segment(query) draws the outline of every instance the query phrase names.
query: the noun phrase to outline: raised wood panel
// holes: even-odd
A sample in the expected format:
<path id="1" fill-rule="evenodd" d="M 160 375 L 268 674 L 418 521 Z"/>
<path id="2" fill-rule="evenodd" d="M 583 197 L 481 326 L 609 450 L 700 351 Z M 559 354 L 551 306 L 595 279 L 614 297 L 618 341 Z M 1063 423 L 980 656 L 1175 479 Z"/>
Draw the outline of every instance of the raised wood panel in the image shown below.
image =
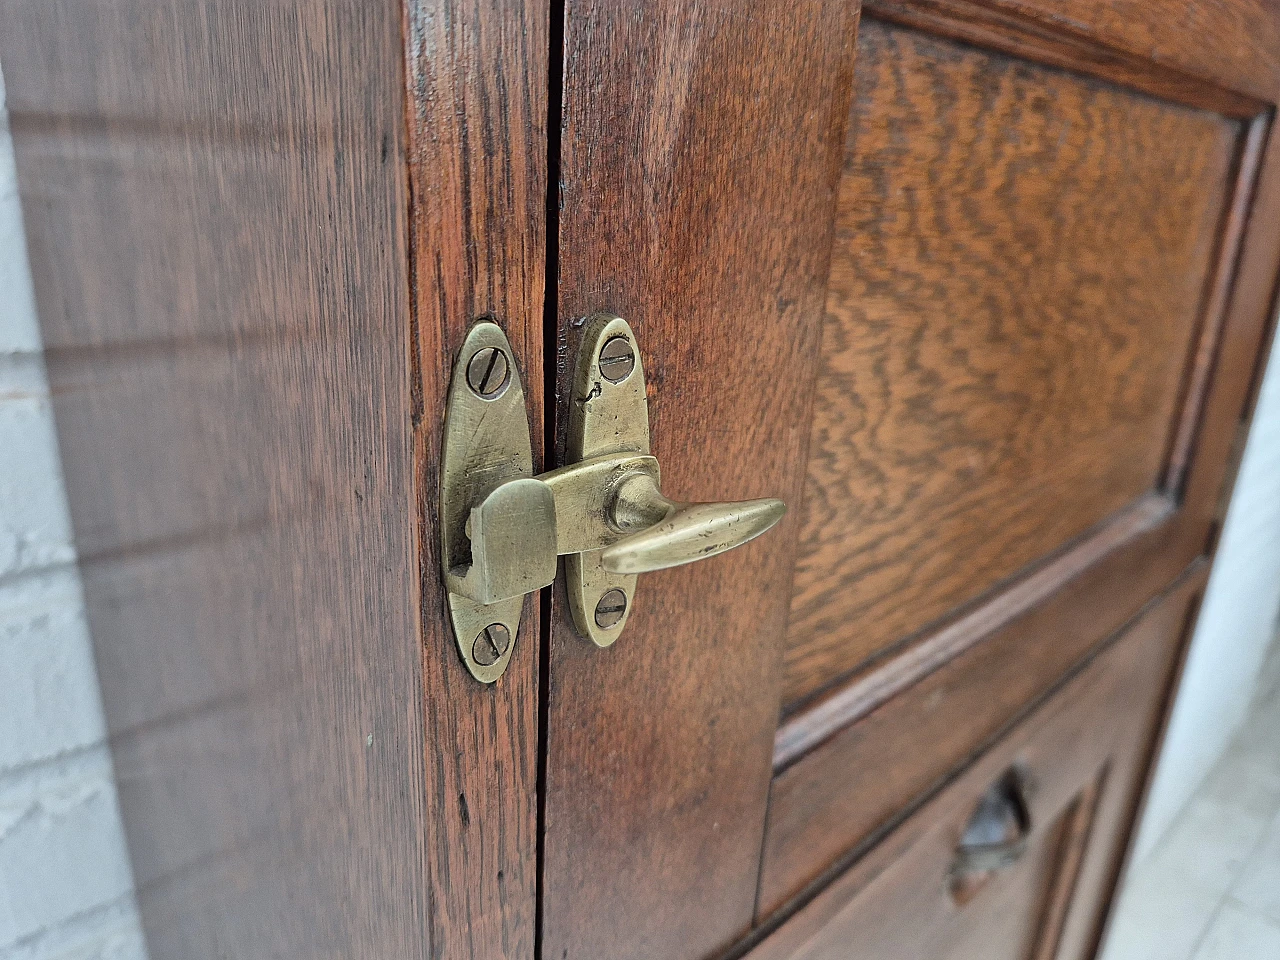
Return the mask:
<path id="1" fill-rule="evenodd" d="M 784 703 L 793 706 L 1079 537 L 1126 505 L 1161 487 L 1186 388 L 1188 364 L 1204 314 L 1245 127 L 1236 120 L 891 24 L 868 20 L 861 25 L 847 157 L 842 176 L 786 655 Z"/>
<path id="2" fill-rule="evenodd" d="M 1276 23 L 1262 5 L 1269 0 L 1233 0 L 1228 4 L 1188 6 L 1175 0 L 866 0 L 863 5 L 867 14 L 1030 59 L 1105 78 L 1167 100 L 1205 108 L 1246 119 L 1266 110 L 1280 62 L 1273 39 L 1277 37 Z"/>
<path id="3" fill-rule="evenodd" d="M 1191 3 L 1180 0 L 869 0 L 868 9 L 933 14 L 954 24 L 963 20 L 998 33 L 1011 24 L 1022 39 L 1031 34 L 1061 47 L 1074 63 L 1086 58 L 1133 71 L 1159 81 L 1167 71 L 1195 84 L 1201 97 L 1214 92 L 1229 99 L 1246 95 L 1262 102 L 1275 102 L 1280 91 L 1280 25 L 1270 0 L 1225 0 Z M 1186 92 L 1186 88 L 1165 83 L 1165 92 Z"/>
<path id="4" fill-rule="evenodd" d="M 750 960 L 835 960 L 852 956 L 991 960 L 998 957 L 1082 960 L 1096 941 L 1101 919 L 1100 877 L 1113 877 L 1128 836 L 1128 823 L 1163 712 L 1163 703 L 1206 571 L 1202 566 L 1190 574 L 1045 703 L 892 832 L 748 954 Z M 981 876 L 956 896 L 951 871 L 957 846 L 979 797 L 1012 769 L 1024 780 L 1031 825 L 1027 853 L 1009 870 Z"/>
<path id="5" fill-rule="evenodd" d="M 1074 803 L 1065 811 L 1052 811 L 1052 822 L 1039 825 L 1019 861 L 983 882 L 963 904 L 955 902 L 950 890 L 949 873 L 959 830 L 970 811 L 960 802 L 874 883 L 848 908 L 857 914 L 856 922 L 841 918 L 797 955 L 805 960 L 845 960 L 870 956 L 882 960 L 1026 960 L 1038 945 L 1041 920 L 1051 890 L 1057 885 L 1063 864 L 1064 842 L 1072 834 L 1077 807 Z"/>

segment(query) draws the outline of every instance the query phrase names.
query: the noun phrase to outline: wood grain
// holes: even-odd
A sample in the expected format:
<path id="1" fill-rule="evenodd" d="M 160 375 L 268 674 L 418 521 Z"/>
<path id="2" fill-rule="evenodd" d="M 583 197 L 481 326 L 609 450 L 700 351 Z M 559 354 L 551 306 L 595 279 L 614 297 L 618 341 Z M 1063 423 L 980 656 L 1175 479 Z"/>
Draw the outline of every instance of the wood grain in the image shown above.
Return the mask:
<path id="1" fill-rule="evenodd" d="M 151 957 L 530 957 L 535 876 L 536 643 L 518 650 L 508 687 L 477 693 L 457 659 L 439 601 L 432 553 L 430 456 L 452 347 L 474 309 L 531 310 L 535 347 L 541 307 L 538 217 L 505 208 L 518 180 L 540 216 L 544 156 L 537 89 L 479 103 L 476 76 L 497 87 L 507 68 L 545 78 L 545 26 L 509 7 L 489 15 L 480 45 L 433 34 L 460 6 L 420 5 L 408 48 L 419 79 L 410 113 L 455 164 L 418 189 L 434 148 L 406 135 L 405 35 L 400 6 L 315 2 L 193 4 L 175 0 L 125 0 L 104 4 L 2 0 L 0 40 L 37 296 L 93 640 L 144 927 Z M 484 217 L 437 233 L 412 227 L 465 195 Z M 435 348 L 428 362 L 411 362 L 411 325 Z M 460 292 L 477 277 L 486 295 Z"/>
<path id="2" fill-rule="evenodd" d="M 1269 0 L 1022 0 L 887 0 L 876 7 L 912 9 L 936 14 L 949 21 L 993 22 L 1012 27 L 1017 34 L 1040 33 L 1077 48 L 1074 60 L 1059 65 L 1079 66 L 1092 73 L 1097 69 L 1099 56 L 1108 54 L 1144 66 L 1149 79 L 1157 81 L 1170 74 L 1191 78 L 1205 94 L 1205 84 L 1220 89 L 1234 102 L 1245 96 L 1264 105 L 1276 103 L 1280 78 L 1280 24 Z M 1159 91 L 1162 96 L 1180 100 L 1176 85 L 1164 82 Z"/>
<path id="3" fill-rule="evenodd" d="M 559 246 L 558 399 L 562 422 L 580 318 L 606 308 L 627 318 L 637 333 L 649 384 L 652 446 L 662 465 L 664 494 L 686 500 L 798 497 L 835 197 L 848 111 L 856 5 L 818 0 L 778 3 L 573 2 L 566 4 Z M 688 567 L 642 576 L 626 634 L 606 651 L 574 635 L 561 590 L 556 591 L 551 630 L 542 955 L 560 960 L 695 960 L 720 950 L 750 927 L 768 784 L 794 520 L 743 548 Z"/>
<path id="4" fill-rule="evenodd" d="M 1153 734 L 1143 746 L 1142 752 L 1130 758 L 1133 779 L 1122 795 L 1116 795 L 1101 809 L 1100 823 L 1109 830 L 1114 823 L 1117 839 L 1104 856 L 1087 854 L 1081 864 L 1076 884 L 1073 909 L 1065 916 L 1057 946 L 1064 960 L 1090 960 L 1100 954 L 1108 923 L 1115 914 L 1122 870 L 1132 856 L 1142 818 L 1142 809 L 1156 775 L 1156 765 L 1169 729 L 1169 720 L 1180 690 L 1197 621 L 1201 611 L 1210 564 L 1202 562 L 1196 574 L 1183 582 L 1175 592 L 1189 596 L 1189 603 L 1184 615 L 1174 668 L 1153 716 Z"/>
<path id="5" fill-rule="evenodd" d="M 435 427 L 452 351 L 475 314 L 494 313 L 511 334 L 539 422 L 547 13 L 518 3 L 374 5 L 117 0 L 109 5 L 0 0 L 0 39 L 60 435 L 129 838 L 153 957 L 528 957 L 532 951 L 536 654 L 533 604 L 506 684 L 486 691 L 467 685 L 442 617 L 433 553 Z M 635 5 L 579 0 L 567 4 L 556 373 L 561 407 L 579 317 L 613 308 L 637 325 L 653 387 L 655 441 L 668 494 L 692 499 L 799 493 L 851 70 L 855 11 L 844 3 Z M 1198 356 L 1206 393 L 1175 511 L 1133 533 L 989 636 L 948 649 L 958 658 L 890 699 L 798 762 L 849 817 L 809 849 L 796 883 L 834 868 L 933 789 L 1214 540 L 1224 480 L 1273 311 L 1280 246 L 1280 141 L 1268 113 L 1280 98 L 1280 19 L 1262 0 L 1186 4 L 1143 0 L 919 0 L 934 26 L 966 17 L 979 26 L 955 35 L 1247 120 L 1262 171 L 1242 170 L 1219 273 L 1225 321 Z M 556 594 L 547 685 L 545 956 L 700 958 L 723 947 L 750 924 L 795 535 L 795 514 L 769 538 L 697 568 L 645 577 L 627 639 L 606 653 L 577 641 Z M 1109 873 L 1086 854 L 1078 881 L 1086 911 L 1102 902 Z M 898 832 L 843 878 L 903 853 Z M 1066 916 L 1063 943 L 1089 944 L 1092 919 Z M 1168 107 L 1129 93 L 1111 119 Z M 848 768 L 882 785 L 830 787 Z M 1044 68 L 1014 65 L 1009 75 L 1061 76 Z M 812 904 L 849 896 L 845 878 Z"/>
<path id="6" fill-rule="evenodd" d="M 1176 513 L 1176 503 L 1167 495 L 1150 494 L 1116 515 L 1100 529 L 1024 578 L 1019 579 L 990 601 L 976 606 L 878 666 L 874 664 L 780 723 L 775 736 L 774 771 L 785 768 L 841 730 L 903 692 L 996 631 L 1061 593 L 1071 581 L 1100 563 L 1105 569 L 1109 555 L 1168 524 Z"/>
<path id="7" fill-rule="evenodd" d="M 1070 925 L 1097 930 L 1099 900 L 1091 878 L 1114 868 L 1128 835 L 1128 815 L 1140 785 L 1160 718 L 1160 706 L 1187 634 L 1189 612 L 1204 582 L 1206 570 L 1202 565 L 953 783 L 940 791 L 874 849 L 747 955 L 751 960 L 811 960 L 855 956 L 905 956 L 940 959 L 1048 956 L 1084 960 L 1079 944 L 1063 936 Z M 947 875 L 957 843 L 977 801 L 988 786 L 1015 765 L 1026 777 L 1032 829 L 1027 854 L 1015 867 L 991 876 L 962 905 L 951 899 Z"/>
<path id="8" fill-rule="evenodd" d="M 1255 95 L 1258 88 L 1249 81 L 1242 89 L 1203 69 L 1208 63 L 1162 57 L 1148 45 L 1137 49 L 1128 36 L 1112 34 L 1100 11 L 1083 2 L 1076 5 L 1087 19 L 1072 21 L 1062 4 L 993 2 L 989 0 L 868 0 L 863 7 L 869 16 L 921 30 L 927 34 L 960 40 L 981 48 L 1008 53 L 1021 60 L 1064 68 L 1165 100 L 1242 119 L 1250 118 L 1267 111 L 1267 99 Z M 1146 11 L 1160 15 L 1149 3 Z M 1246 52 L 1238 46 L 1233 54 Z"/>
<path id="9" fill-rule="evenodd" d="M 743 863 L 704 841 L 718 827 L 693 813 L 726 808 L 720 788 L 743 791 L 750 739 L 739 724 L 699 724 L 718 689 L 726 649 L 735 657 L 753 649 L 721 641 L 713 622 L 687 645 L 689 608 L 673 604 L 657 644 L 632 654 L 621 643 L 595 671 L 582 668 L 596 651 L 574 651 L 562 622 L 553 627 L 549 715 L 545 951 L 552 953 L 697 955 L 722 940 L 696 925 L 696 918 L 722 915 L 708 900 L 733 896 Z M 1104 637 L 1128 621 L 1212 543 L 1217 493 L 1230 470 L 1225 451 L 1247 404 L 1257 350 L 1270 318 L 1263 293 L 1274 290 L 1277 236 L 1265 220 L 1276 206 L 1274 134 L 1264 125 L 1271 147 L 1261 153 L 1260 191 L 1252 193 L 1256 170 L 1242 167 L 1229 186 L 1236 204 L 1252 209 L 1238 249 L 1225 242 L 1210 268 L 1230 289 L 1221 337 L 1212 348 L 1202 426 L 1189 454 L 1189 475 L 1181 498 L 1154 497 L 1165 505 L 1079 569 L 1073 568 L 1033 606 L 989 615 L 992 633 L 959 645 L 959 659 L 871 712 L 884 721 L 872 731 L 861 722 L 830 736 L 829 747 L 850 752 L 867 737 L 866 787 L 840 789 L 843 753 L 812 754 L 812 781 L 828 781 L 854 826 L 828 819 L 837 862 L 871 838 L 994 736 Z M 576 74 L 566 67 L 563 209 L 593 224 L 585 243 L 567 218 L 562 227 L 559 370 L 573 361 L 574 323 L 594 309 L 609 308 L 636 318 L 637 275 L 660 277 L 653 295 L 677 308 L 661 316 L 669 336 L 643 341 L 649 369 L 668 363 L 697 374 L 699 361 L 710 365 L 705 387 L 678 395 L 672 405 L 710 403 L 699 390 L 724 390 L 716 340 L 706 358 L 690 352 L 705 345 L 676 327 L 684 314 L 703 319 L 686 288 L 706 284 L 696 258 L 715 263 L 728 230 L 705 239 L 697 231 L 708 206 L 706 179 L 695 181 L 694 235 L 704 242 L 691 252 L 662 218 L 677 205 L 668 168 L 683 162 L 694 166 L 710 148 L 695 135 L 660 139 L 650 132 L 685 124 L 687 98 L 662 99 L 663 75 L 693 88 L 701 117 L 726 98 L 722 91 L 702 93 L 700 63 L 676 51 L 655 67 L 649 45 L 670 45 L 665 29 L 695 45 L 701 39 L 677 19 L 636 17 L 642 39 L 614 19 L 612 8 L 578 8 L 578 45 L 610 50 L 590 60 L 596 70 Z M 1176 4 L 1128 8 L 1133 20 L 1123 24 L 1083 1 L 1078 7 L 1096 21 L 1065 22 L 1075 4 L 1059 13 L 1027 3 L 1013 15 L 1102 50 L 1122 48 L 1126 57 L 1186 75 L 1189 84 L 1235 77 L 1205 97 L 1244 117 L 1271 64 L 1260 62 L 1248 83 L 1248 58 L 1266 55 L 1254 44 L 1229 49 L 1244 16 L 1262 37 L 1275 26 L 1273 14 L 1240 5 L 1220 15 L 1195 11 L 1212 36 L 1190 39 L 1174 28 Z M 758 363 L 757 389 L 774 392 L 788 364 Z M 683 435 L 674 452 L 708 461 L 712 444 Z M 943 746 L 936 750 L 917 726 L 935 707 Z M 682 388 L 683 377 L 652 386 L 655 406 Z M 556 664 L 577 653 L 570 684 L 560 686 Z M 576 55 L 573 9 L 566 25 L 566 64 Z M 646 137 L 673 145 L 653 159 L 645 151 Z M 578 286 L 603 292 L 564 306 Z M 670 596 L 675 573 L 663 576 L 657 603 Z M 742 29 L 778 29 L 775 20 L 761 26 L 745 12 Z M 663 251 L 637 254 L 641 232 Z M 727 582 L 699 585 L 704 604 Z M 725 691 L 748 702 L 763 686 Z M 992 704 L 997 672 L 1010 683 Z M 737 767 L 727 768 L 717 747 L 739 757 Z M 737 141 L 729 136 L 718 141 L 736 159 Z M 810 851 L 816 861 L 829 837 L 820 836 Z M 1144 53 L 1142 31 L 1160 39 Z M 773 79 L 789 86 L 795 68 Z M 574 77 L 588 92 L 575 99 Z M 702 766 L 715 776 L 690 776 Z"/>
<path id="10" fill-rule="evenodd" d="M 854 105 L 840 199 L 786 658 L 785 704 L 793 705 L 1095 527 L 1108 516 L 1160 484 L 1232 180 L 1241 127 L 1233 121 L 872 20 L 860 29 Z"/>
<path id="11" fill-rule="evenodd" d="M 439 555 L 438 478 L 445 393 L 458 349 L 472 323 L 484 316 L 501 325 L 513 347 L 526 398 L 536 469 L 542 469 L 543 369 L 549 26 L 547 6 L 521 0 L 476 5 L 444 0 L 408 0 L 404 57 L 407 65 L 410 215 L 411 363 L 421 405 L 414 410 L 414 460 L 418 515 L 427 761 L 434 774 L 424 818 L 429 832 L 428 863 L 432 879 L 434 956 L 528 959 L 535 955 L 538 822 L 537 801 L 541 621 L 537 593 L 526 598 L 515 651 L 502 679 L 488 688 L 474 681 L 462 666 L 444 607 Z"/>
<path id="12" fill-rule="evenodd" d="M 1003 626 L 903 692 L 845 728 L 777 775 L 773 783 L 760 884 L 760 918 L 780 909 L 889 827 L 897 816 L 995 738 L 1078 663 L 1144 609 L 1148 600 L 1179 576 L 1177 527 L 1166 525 L 1138 539 L 1063 587 L 1047 602 Z"/>

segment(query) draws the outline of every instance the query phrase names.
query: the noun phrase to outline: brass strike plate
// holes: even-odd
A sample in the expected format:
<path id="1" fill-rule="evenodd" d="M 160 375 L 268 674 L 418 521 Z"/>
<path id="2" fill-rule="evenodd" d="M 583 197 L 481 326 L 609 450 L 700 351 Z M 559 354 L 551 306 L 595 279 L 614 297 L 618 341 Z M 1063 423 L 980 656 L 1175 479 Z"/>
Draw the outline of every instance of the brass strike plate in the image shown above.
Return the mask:
<path id="1" fill-rule="evenodd" d="M 532 477 L 532 449 L 523 390 L 510 345 L 501 328 L 490 321 L 476 322 L 465 339 L 453 373 L 446 412 L 441 472 L 440 507 L 441 549 L 450 614 L 460 654 L 472 676 L 484 683 L 492 683 L 504 674 L 517 640 L 524 598 L 522 593 L 489 603 L 464 595 L 482 563 L 493 569 L 515 554 L 491 551 L 491 557 L 473 557 L 469 532 L 476 523 L 501 524 L 527 504 L 514 502 L 510 509 L 491 509 L 491 518 L 471 509 L 489 492 L 507 481 Z M 508 487 L 512 494 L 528 493 L 543 523 L 554 531 L 554 507 L 527 484 Z M 525 519 L 517 517 L 506 525 L 517 534 Z M 493 576 L 518 577 L 521 571 L 495 570 Z M 554 577 L 554 552 L 551 573 Z"/>
<path id="2" fill-rule="evenodd" d="M 608 454 L 634 454 L 647 456 L 650 452 L 647 400 L 643 368 L 635 336 L 626 320 L 608 313 L 592 317 L 584 327 L 570 401 L 565 463 L 575 463 Z M 609 647 L 623 631 L 633 607 L 637 575 L 607 572 L 602 563 L 603 549 L 566 555 L 566 586 L 572 614 L 579 632 L 600 647 Z"/>

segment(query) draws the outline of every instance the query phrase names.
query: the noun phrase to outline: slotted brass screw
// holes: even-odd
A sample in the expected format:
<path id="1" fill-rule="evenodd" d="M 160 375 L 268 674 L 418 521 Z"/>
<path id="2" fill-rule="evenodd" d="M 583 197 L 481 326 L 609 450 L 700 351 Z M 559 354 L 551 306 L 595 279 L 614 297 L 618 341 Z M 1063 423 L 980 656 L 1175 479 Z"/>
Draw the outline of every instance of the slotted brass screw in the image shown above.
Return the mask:
<path id="1" fill-rule="evenodd" d="M 606 342 L 600 352 L 599 363 L 601 373 L 609 382 L 620 383 L 629 376 L 635 367 L 635 358 L 634 349 L 628 337 L 620 335 L 611 338 Z"/>
<path id="2" fill-rule="evenodd" d="M 472 653 L 473 659 L 479 666 L 490 666 L 497 662 L 510 646 L 510 634 L 508 628 L 500 623 L 494 623 L 487 626 L 474 640 Z"/>
<path id="3" fill-rule="evenodd" d="M 472 391 L 482 398 L 488 400 L 496 399 L 504 390 L 509 380 L 509 361 L 504 351 L 495 347 L 486 347 L 476 352 L 469 362 L 467 368 L 467 382 Z"/>
<path id="4" fill-rule="evenodd" d="M 627 608 L 627 596 L 623 590 L 615 588 L 609 590 L 601 597 L 596 606 L 594 617 L 597 626 L 605 629 L 614 627 L 622 620 Z"/>

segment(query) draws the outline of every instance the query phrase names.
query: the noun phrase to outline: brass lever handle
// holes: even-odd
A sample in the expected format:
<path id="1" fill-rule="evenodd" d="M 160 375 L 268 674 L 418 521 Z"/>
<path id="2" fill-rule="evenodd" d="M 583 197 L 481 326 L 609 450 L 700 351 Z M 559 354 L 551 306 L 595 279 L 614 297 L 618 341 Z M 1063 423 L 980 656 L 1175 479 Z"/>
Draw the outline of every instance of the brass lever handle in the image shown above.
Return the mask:
<path id="1" fill-rule="evenodd" d="M 496 324 L 482 320 L 469 331 L 455 368 L 446 412 L 440 488 L 440 561 L 458 648 L 469 671 L 481 682 L 493 682 L 505 671 L 517 633 L 525 595 L 554 581 L 560 556 L 564 557 L 566 593 L 577 631 L 602 648 L 611 645 L 625 628 L 635 594 L 636 575 L 712 557 L 752 540 L 774 526 L 786 512 L 781 500 L 765 499 L 731 503 L 677 503 L 660 493 L 658 463 L 649 450 L 648 398 L 638 344 L 628 322 L 614 315 L 597 315 L 585 325 L 572 387 L 564 466 L 532 477 L 532 448 L 520 379 L 509 342 Z"/>
<path id="2" fill-rule="evenodd" d="M 686 504 L 673 501 L 662 495 L 653 477 L 646 473 L 637 473 L 620 482 L 612 508 L 613 525 L 623 531 L 638 530 L 604 549 L 599 562 L 605 571 L 618 574 L 637 574 L 665 569 L 712 557 L 746 543 L 771 529 L 785 514 L 786 506 L 781 500 L 770 498 L 739 502 Z"/>
<path id="3" fill-rule="evenodd" d="M 497 486 L 473 508 L 465 531 L 472 545 L 472 564 L 462 573 L 451 573 L 451 590 L 488 604 L 550 584 L 555 572 L 555 556 L 601 551 L 601 567 L 610 573 L 631 574 L 660 570 L 715 556 L 749 541 L 770 529 L 785 514 L 785 503 L 774 498 L 739 502 L 683 504 L 666 498 L 658 488 L 658 462 L 650 455 L 612 454 L 561 467 L 532 478 L 511 479 Z"/>
<path id="4" fill-rule="evenodd" d="M 712 557 L 754 539 L 774 526 L 785 513 L 785 503 L 775 499 L 722 503 L 682 504 L 666 498 L 659 490 L 657 460 L 649 455 L 610 454 L 562 467 L 531 478 L 515 478 L 498 484 L 473 506 L 463 531 L 470 544 L 470 563 L 445 571 L 451 593 L 485 604 L 494 604 L 548 585 L 555 577 L 556 556 L 603 551 L 598 559 L 603 570 L 625 576 L 664 569 Z"/>

